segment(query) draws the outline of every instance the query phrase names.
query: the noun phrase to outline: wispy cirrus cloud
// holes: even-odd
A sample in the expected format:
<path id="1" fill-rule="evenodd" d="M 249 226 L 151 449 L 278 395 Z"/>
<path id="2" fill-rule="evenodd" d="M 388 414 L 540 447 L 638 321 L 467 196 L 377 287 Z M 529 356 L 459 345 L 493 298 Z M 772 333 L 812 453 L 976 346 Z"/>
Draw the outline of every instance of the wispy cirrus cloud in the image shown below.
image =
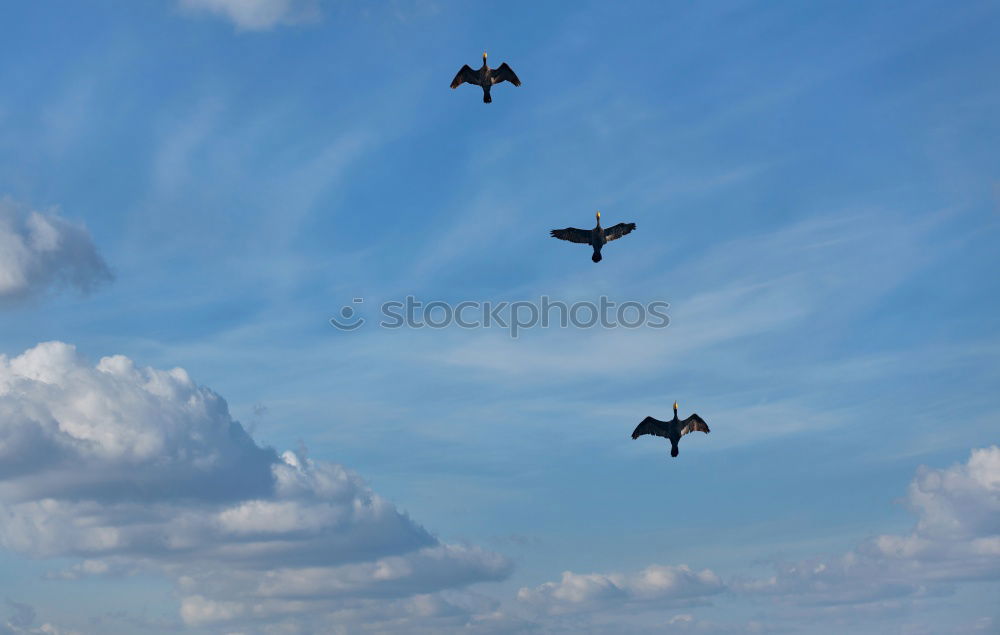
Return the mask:
<path id="1" fill-rule="evenodd" d="M 317 21 L 323 16 L 318 0 L 179 0 L 179 5 L 183 11 L 195 14 L 200 13 L 213 15 L 229 20 L 240 30 L 255 31 L 264 31 L 283 25 L 293 25 Z"/>

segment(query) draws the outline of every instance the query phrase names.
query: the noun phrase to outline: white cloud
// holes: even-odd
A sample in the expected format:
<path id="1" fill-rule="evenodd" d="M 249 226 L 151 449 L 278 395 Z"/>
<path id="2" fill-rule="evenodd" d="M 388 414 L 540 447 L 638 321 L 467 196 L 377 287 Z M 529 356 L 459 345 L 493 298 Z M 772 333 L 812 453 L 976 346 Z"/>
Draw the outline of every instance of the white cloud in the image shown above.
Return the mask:
<path id="1" fill-rule="evenodd" d="M 259 31 L 273 28 L 279 25 L 291 25 L 314 21 L 320 18 L 321 14 L 318 0 L 179 0 L 180 7 L 186 11 L 212 14 L 230 20 L 238 29 Z"/>
<path id="2" fill-rule="evenodd" d="M 901 625 L 900 619 L 927 609 L 935 599 L 953 593 L 960 582 L 1000 580 L 1000 446 L 972 450 L 967 462 L 945 469 L 921 468 L 909 487 L 907 501 L 919 518 L 910 534 L 878 534 L 845 554 L 775 564 L 775 574 L 764 578 L 722 578 L 710 569 L 696 571 L 687 566 L 651 566 L 634 573 L 563 573 L 561 579 L 518 591 L 519 604 L 534 616 L 533 623 L 551 631 L 599 631 L 604 624 L 615 623 L 618 632 L 645 632 L 654 627 L 665 632 L 746 633 L 788 629 L 814 632 L 884 632 L 887 624 Z M 746 622 L 722 623 L 706 619 L 697 607 L 718 598 L 718 604 L 732 605 L 736 595 L 756 601 L 765 597 L 775 601 L 771 611 Z M 993 626 L 990 616 L 971 618 L 969 624 L 956 626 L 951 632 L 971 632 Z M 688 611 L 672 614 L 664 609 L 690 607 Z"/>
<path id="3" fill-rule="evenodd" d="M 185 371 L 142 368 L 123 356 L 106 357 L 92 367 L 70 345 L 49 341 L 12 358 L 0 355 L 0 546 L 33 556 L 78 558 L 82 561 L 51 577 L 74 579 L 88 576 L 127 575 L 139 569 L 160 571 L 174 579 L 180 592 L 183 619 L 192 624 L 220 624 L 250 620 L 257 624 L 292 616 L 303 619 L 340 610 L 353 603 L 395 601 L 507 576 L 511 565 L 504 557 L 473 546 L 444 544 L 367 487 L 358 476 L 342 466 L 260 447 L 230 415 L 225 401 L 211 390 L 195 384 Z"/>
<path id="4" fill-rule="evenodd" d="M 356 599 L 343 602 L 334 611 L 307 613 L 308 604 L 296 601 L 275 602 L 271 601 L 256 602 L 250 607 L 237 602 L 215 603 L 198 597 L 186 598 L 182 610 L 188 623 L 212 630 L 220 627 L 222 618 L 231 622 L 246 618 L 248 608 L 251 614 L 264 610 L 273 615 L 284 615 L 273 618 L 265 633 L 344 633 L 365 632 L 388 633 L 442 633 L 446 632 L 491 633 L 528 632 L 532 625 L 500 611 L 496 601 L 475 593 L 447 591 L 440 593 L 415 595 L 409 598 L 389 599 Z"/>
<path id="5" fill-rule="evenodd" d="M 877 535 L 841 556 L 776 564 L 774 574 L 765 578 L 724 580 L 711 569 L 655 565 L 630 573 L 564 573 L 559 580 L 519 589 L 511 615 L 496 601 L 469 592 L 468 585 L 503 578 L 511 571 L 507 558 L 474 546 L 443 543 L 366 486 L 359 477 L 342 466 L 260 447 L 229 414 L 225 400 L 178 369 L 141 368 L 123 356 L 107 357 L 90 366 L 70 345 L 49 341 L 14 357 L 0 356 L 0 546 L 31 556 L 71 558 L 70 566 L 48 577 L 63 580 L 159 572 L 175 582 L 183 622 L 212 630 L 318 629 L 332 623 L 403 632 L 488 631 L 597 627 L 632 612 L 637 631 L 654 622 L 671 631 L 740 632 L 750 624 L 705 622 L 697 607 L 732 593 L 776 601 L 768 622 L 801 624 L 822 615 L 846 622 L 871 619 L 950 592 L 959 581 L 1000 579 L 1000 446 L 973 450 L 967 462 L 945 469 L 920 468 L 906 496 L 918 519 L 910 533 Z M 19 607 L 12 632 L 33 632 L 27 611 Z"/>
<path id="6" fill-rule="evenodd" d="M 27 210 L 6 197 L 0 200 L 0 302 L 21 299 L 61 287 L 73 287 L 83 293 L 112 278 L 109 269 L 97 251 L 87 230 L 54 214 Z"/>
<path id="7" fill-rule="evenodd" d="M 694 571 L 685 565 L 675 566 L 653 565 L 633 574 L 611 573 L 576 574 L 570 571 L 563 572 L 560 582 L 547 582 L 533 589 L 521 588 L 518 593 L 519 601 L 549 614 L 559 614 L 572 612 L 597 610 L 612 603 L 631 602 L 651 602 L 661 606 L 702 602 L 708 597 L 722 592 L 725 588 L 720 578 L 710 570 Z"/>
<path id="8" fill-rule="evenodd" d="M 1000 579 L 1000 446 L 972 450 L 968 462 L 942 470 L 921 468 L 909 487 L 907 501 L 919 518 L 912 532 L 904 535 L 883 534 L 866 541 L 853 550 L 834 558 L 818 558 L 776 565 L 775 574 L 769 578 L 739 581 L 732 586 L 746 593 L 773 595 L 779 602 L 815 606 L 853 606 L 903 598 L 918 598 L 949 592 L 948 583 L 971 580 Z"/>

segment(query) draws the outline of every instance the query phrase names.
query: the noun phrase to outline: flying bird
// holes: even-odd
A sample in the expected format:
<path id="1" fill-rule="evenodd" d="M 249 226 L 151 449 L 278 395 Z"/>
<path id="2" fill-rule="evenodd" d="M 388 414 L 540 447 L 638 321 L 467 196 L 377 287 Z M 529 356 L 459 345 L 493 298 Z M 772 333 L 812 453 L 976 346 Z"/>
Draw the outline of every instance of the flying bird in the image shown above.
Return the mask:
<path id="1" fill-rule="evenodd" d="M 678 457 L 678 444 L 681 437 L 693 431 L 710 432 L 709 428 L 704 420 L 698 415 L 694 413 L 683 421 L 678 418 L 678 405 L 675 400 L 673 407 L 675 415 L 671 421 L 664 422 L 648 416 L 636 427 L 632 434 L 633 440 L 643 435 L 649 434 L 664 437 L 671 441 L 671 457 Z"/>
<path id="2" fill-rule="evenodd" d="M 602 261 L 601 249 L 606 243 L 617 239 L 633 231 L 636 227 L 635 223 L 621 223 L 605 229 L 600 226 L 600 212 L 596 212 L 597 224 L 593 230 L 585 230 L 574 228 L 557 229 L 551 231 L 551 236 L 563 240 L 578 243 L 591 245 L 593 249 L 592 261 L 596 263 Z"/>
<path id="3" fill-rule="evenodd" d="M 508 64 L 504 62 L 497 69 L 491 69 L 487 64 L 487 53 L 483 52 L 483 64 L 480 69 L 474 70 L 467 65 L 463 65 L 449 86 L 454 89 L 463 83 L 467 83 L 483 87 L 483 103 L 492 103 L 490 92 L 491 86 L 507 80 L 516 86 L 521 86 L 520 80 Z"/>

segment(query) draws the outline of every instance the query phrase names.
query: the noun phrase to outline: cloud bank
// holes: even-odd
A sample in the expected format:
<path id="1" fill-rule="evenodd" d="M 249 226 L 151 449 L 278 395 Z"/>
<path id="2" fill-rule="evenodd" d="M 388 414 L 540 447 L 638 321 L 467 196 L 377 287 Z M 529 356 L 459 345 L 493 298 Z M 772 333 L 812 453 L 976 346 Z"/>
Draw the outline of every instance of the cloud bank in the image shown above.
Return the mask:
<path id="1" fill-rule="evenodd" d="M 87 230 L 54 214 L 27 210 L 8 198 L 0 199 L 0 303 L 19 300 L 64 287 L 70 287 L 84 293 L 111 279 L 110 271 L 94 245 Z"/>
<path id="2" fill-rule="evenodd" d="M 954 593 L 958 583 L 1000 580 L 1000 446 L 974 449 L 966 462 L 944 469 L 920 468 L 909 486 L 906 501 L 918 518 L 910 533 L 876 535 L 843 554 L 773 564 L 774 574 L 763 578 L 733 577 L 724 580 L 711 570 L 696 571 L 685 565 L 675 566 L 653 565 L 634 573 L 563 573 L 561 579 L 518 591 L 518 601 L 541 621 L 576 614 L 589 614 L 588 629 L 600 620 L 628 618 L 638 610 L 660 610 L 701 605 L 716 601 L 748 600 L 758 607 L 770 606 L 766 624 L 755 621 L 739 625 L 711 623 L 687 613 L 674 616 L 666 625 L 657 622 L 668 631 L 727 632 L 753 632 L 772 628 L 832 632 L 861 628 L 861 632 L 878 632 L 880 619 L 892 614 L 898 618 L 908 605 Z M 993 624 L 991 615 L 969 616 L 973 631 L 977 624 Z M 580 628 L 581 621 L 574 621 L 571 628 Z"/>
<path id="3" fill-rule="evenodd" d="M 29 556 L 68 558 L 76 562 L 48 576 L 58 581 L 157 572 L 175 582 L 181 620 L 187 625 L 227 631 L 322 630 L 332 624 L 396 632 L 571 630 L 600 629 L 625 619 L 639 632 L 653 623 L 672 631 L 725 632 L 825 624 L 834 629 L 869 627 L 888 612 L 954 592 L 958 583 L 1000 579 L 1000 446 L 974 449 L 966 462 L 944 469 L 921 468 L 909 486 L 906 501 L 917 517 L 909 533 L 876 535 L 841 555 L 775 563 L 772 576 L 726 578 L 709 569 L 657 564 L 630 573 L 563 573 L 560 579 L 521 589 L 508 605 L 469 590 L 471 584 L 506 579 L 512 566 L 505 557 L 475 546 L 444 543 L 365 485 L 361 478 L 343 466 L 259 446 L 230 414 L 223 398 L 193 381 L 184 370 L 143 368 L 124 356 L 109 356 L 90 366 L 70 344 L 48 341 L 14 357 L 0 356 L 0 546 Z M 696 615 L 700 607 L 739 599 L 767 609 L 764 622 L 719 625 Z M 6 629 L 26 633 L 33 617 L 19 604 Z"/>
<path id="4" fill-rule="evenodd" d="M 240 30 L 261 31 L 268 30 L 280 25 L 294 25 L 318 20 L 322 15 L 317 0 L 179 0 L 179 6 L 183 11 L 191 13 L 205 13 L 221 17 L 230 21 Z"/>
<path id="5" fill-rule="evenodd" d="M 454 604 L 427 594 L 506 577 L 511 565 L 504 557 L 473 546 L 445 544 L 373 491 L 355 474 L 338 464 L 311 460 L 296 452 L 279 453 L 259 446 L 231 416 L 223 398 L 192 381 L 185 371 L 141 368 L 124 356 L 105 357 L 92 367 L 68 344 L 48 341 L 12 358 L 0 355 L 0 546 L 31 556 L 78 558 L 79 563 L 52 577 L 75 579 L 92 575 L 123 575 L 142 570 L 160 571 L 176 581 L 184 622 L 194 625 L 266 624 L 294 616 L 299 623 L 317 616 L 389 606 L 407 616 L 442 610 Z"/>
<path id="6" fill-rule="evenodd" d="M 825 607 L 852 606 L 947 593 L 955 582 L 1000 579 L 1000 446 L 972 450 L 968 462 L 941 470 L 922 467 L 909 486 L 906 502 L 917 515 L 918 521 L 910 534 L 879 534 L 840 556 L 775 564 L 775 575 L 769 578 L 734 582 L 733 588 L 741 592 L 773 596 L 779 602 L 803 606 Z"/>

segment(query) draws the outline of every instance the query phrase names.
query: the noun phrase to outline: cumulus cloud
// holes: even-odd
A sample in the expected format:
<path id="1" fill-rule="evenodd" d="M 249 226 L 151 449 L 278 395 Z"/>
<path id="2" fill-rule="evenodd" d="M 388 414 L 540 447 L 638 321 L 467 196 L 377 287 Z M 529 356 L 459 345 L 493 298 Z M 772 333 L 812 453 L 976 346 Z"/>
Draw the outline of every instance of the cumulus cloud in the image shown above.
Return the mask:
<path id="1" fill-rule="evenodd" d="M 775 564 L 775 574 L 769 578 L 736 581 L 732 587 L 745 593 L 771 595 L 780 601 L 800 605 L 825 606 L 854 606 L 908 598 L 926 597 L 949 592 L 948 583 L 973 580 L 1000 579 L 1000 446 L 972 450 L 967 462 L 942 470 L 922 467 L 909 486 L 907 502 L 917 515 L 918 521 L 911 532 L 903 535 L 883 534 L 866 541 L 853 550 L 839 556 Z"/>
<path id="2" fill-rule="evenodd" d="M 335 624 L 393 632 L 480 632 L 601 628 L 611 620 L 630 615 L 638 632 L 652 625 L 678 632 L 741 632 L 771 629 L 771 623 L 718 624 L 699 617 L 699 606 L 733 594 L 775 600 L 770 622 L 814 623 L 818 613 L 844 621 L 872 618 L 950 592 L 962 581 L 1000 579 L 1000 446 L 973 450 L 966 462 L 944 469 L 920 468 L 905 496 L 917 519 L 910 533 L 876 535 L 845 554 L 779 563 L 770 577 L 723 579 L 712 570 L 656 564 L 631 573 L 563 573 L 559 580 L 520 589 L 510 607 L 470 591 L 470 584 L 504 579 L 512 568 L 507 558 L 476 546 L 443 543 L 341 465 L 260 446 L 229 413 L 225 400 L 180 369 L 142 368 L 124 356 L 105 357 L 92 366 L 71 345 L 49 341 L 13 357 L 0 355 L 0 546 L 31 556 L 67 558 L 71 562 L 48 577 L 64 581 L 157 572 L 173 580 L 185 624 L 215 631 L 319 631 Z M 56 632 L 49 623 L 35 628 L 32 608 L 11 603 L 12 613 L 0 633 Z"/>
<path id="3" fill-rule="evenodd" d="M 205 13 L 228 19 L 239 29 L 260 31 L 272 29 L 276 26 L 299 24 L 317 20 L 321 15 L 318 0 L 178 0 L 182 10 L 192 13 Z"/>
<path id="4" fill-rule="evenodd" d="M 87 230 L 54 214 L 28 210 L 8 198 L 0 199 L 0 303 L 31 297 L 62 287 L 71 287 L 85 293 L 111 278 L 109 269 L 97 251 Z"/>
<path id="5" fill-rule="evenodd" d="M 829 633 L 857 627 L 866 632 L 876 623 L 882 631 L 889 616 L 901 617 L 939 597 L 954 593 L 958 583 L 1000 579 L 1000 446 L 974 449 L 966 462 L 944 469 L 920 468 L 908 488 L 906 502 L 918 517 L 910 533 L 876 535 L 844 554 L 775 563 L 773 575 L 761 578 L 736 577 L 723 579 L 711 570 L 697 571 L 687 566 L 651 566 L 635 573 L 563 573 L 560 580 L 518 590 L 518 604 L 533 615 L 534 623 L 549 630 L 588 630 L 614 618 L 617 631 L 626 618 L 633 619 L 642 608 L 656 615 L 634 623 L 637 633 L 654 627 L 671 632 L 727 633 L 768 632 L 785 628 L 814 631 L 821 622 Z M 721 597 L 731 602 L 735 597 L 772 599 L 774 609 L 764 622 L 720 623 L 699 617 L 697 607 Z M 964 632 L 994 625 L 990 615 L 970 617 L 970 624 L 954 631 Z M 690 610 L 665 616 L 663 610 L 690 606 Z"/>
<path id="6" fill-rule="evenodd" d="M 518 601 L 550 614 L 597 610 L 610 604 L 651 602 L 661 606 L 674 606 L 703 602 L 709 597 L 723 591 L 725 587 L 720 578 L 710 570 L 695 571 L 685 565 L 675 566 L 653 565 L 632 574 L 610 573 L 577 574 L 570 571 L 563 572 L 560 582 L 547 582 L 535 588 L 521 588 L 518 593 Z"/>
<path id="7" fill-rule="evenodd" d="M 33 556 L 79 558 L 78 563 L 52 577 L 74 579 L 90 576 L 126 575 L 141 569 L 162 571 L 174 580 L 181 595 L 181 616 L 190 624 L 264 623 L 293 615 L 301 619 L 343 610 L 361 603 L 393 602 L 508 576 L 510 564 L 503 556 L 476 547 L 443 543 L 368 487 L 357 475 L 342 466 L 260 447 L 230 415 L 222 397 L 194 382 L 183 369 L 141 368 L 123 356 L 105 357 L 92 367 L 70 345 L 49 341 L 12 358 L 0 355 L 0 546 Z"/>

